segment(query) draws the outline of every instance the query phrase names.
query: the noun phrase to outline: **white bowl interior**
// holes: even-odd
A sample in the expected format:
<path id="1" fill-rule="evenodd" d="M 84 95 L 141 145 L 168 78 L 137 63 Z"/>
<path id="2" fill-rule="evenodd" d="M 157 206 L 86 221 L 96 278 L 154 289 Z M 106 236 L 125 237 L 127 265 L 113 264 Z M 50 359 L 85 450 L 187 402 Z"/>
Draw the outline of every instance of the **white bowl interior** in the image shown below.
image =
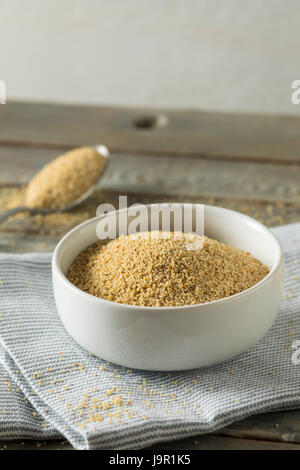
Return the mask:
<path id="1" fill-rule="evenodd" d="M 220 208 L 207 206 L 205 209 L 205 235 L 221 242 L 251 253 L 252 257 L 253 256 L 271 269 L 280 263 L 281 251 L 279 243 L 273 234 L 264 226 L 255 220 L 243 214 L 233 211 Z"/>
<path id="2" fill-rule="evenodd" d="M 281 251 L 280 246 L 277 240 L 269 230 L 261 224 L 253 219 L 243 214 L 214 206 L 205 206 L 204 234 L 209 237 L 224 243 L 251 253 L 256 258 L 266 265 L 271 269 L 279 264 L 281 256 Z M 77 255 L 89 245 L 97 240 L 96 227 L 100 218 L 94 218 L 72 230 L 61 242 L 57 255 L 57 264 L 65 275 L 69 267 Z M 123 210 L 118 213 L 117 227 L 127 218 L 127 211 Z M 114 215 L 111 213 L 104 216 L 108 222 Z M 183 210 L 192 206 L 189 204 L 182 204 Z M 151 216 L 149 207 L 147 205 L 149 221 Z M 128 217 L 129 224 L 135 217 Z M 171 231 L 173 227 L 171 223 Z"/>

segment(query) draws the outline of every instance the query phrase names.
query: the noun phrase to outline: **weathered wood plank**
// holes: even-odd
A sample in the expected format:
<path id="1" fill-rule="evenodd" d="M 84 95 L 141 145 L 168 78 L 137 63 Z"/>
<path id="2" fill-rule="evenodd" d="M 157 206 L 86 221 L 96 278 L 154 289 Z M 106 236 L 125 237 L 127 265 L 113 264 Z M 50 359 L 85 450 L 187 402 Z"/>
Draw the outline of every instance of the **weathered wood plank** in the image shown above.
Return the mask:
<path id="1" fill-rule="evenodd" d="M 160 449 L 165 450 L 300 450 L 300 445 L 287 443 L 281 443 L 268 441 L 244 439 L 235 438 L 211 435 L 206 435 L 193 438 L 193 440 L 190 439 L 170 442 L 166 442 L 152 446 L 151 449 L 158 450 Z"/>
<path id="2" fill-rule="evenodd" d="M 4 147 L 0 146 L 0 184 L 14 183 L 25 183 L 38 171 L 46 164 L 59 155 L 59 154 L 64 152 L 64 149 L 42 149 L 38 148 Z"/>
<path id="3" fill-rule="evenodd" d="M 300 444 L 300 410 L 293 410 L 289 411 L 284 411 L 252 416 L 244 420 L 234 423 L 227 427 L 215 433 L 215 434 L 226 436 L 242 438 L 246 439 L 267 440 L 273 441 L 295 443 Z"/>
<path id="4" fill-rule="evenodd" d="M 0 144 L 5 145 L 18 144 L 23 146 L 68 147 L 90 144 L 103 143 L 113 150 L 124 153 L 136 152 L 147 154 L 168 154 L 173 157 L 186 155 L 207 158 L 247 159 L 261 161 L 300 162 L 300 118 L 288 116 L 272 116 L 186 111 L 148 110 L 71 105 L 63 105 L 34 103 L 9 103 L 0 107 Z"/>
<path id="5" fill-rule="evenodd" d="M 9 232 L 5 233 L 1 232 L 0 235 L 0 252 L 13 253 L 19 253 L 42 252 L 52 252 L 58 242 L 58 237 L 43 236 L 38 234 L 34 235 L 21 233 L 11 233 Z"/>
<path id="6" fill-rule="evenodd" d="M 257 440 L 235 438 L 211 435 L 205 435 L 187 439 L 156 444 L 146 449 L 147 450 L 161 451 L 176 450 L 254 450 L 300 450 L 300 445 Z M 0 450 L 73 450 L 72 446 L 64 441 L 58 441 L 46 441 L 42 442 L 38 441 L 14 441 L 10 442 L 4 441 L 0 442 Z"/>
<path id="7" fill-rule="evenodd" d="M 20 214 L 11 218 L 0 225 L 0 247 L 2 251 L 16 251 L 20 252 L 35 251 L 35 243 L 46 240 L 47 244 L 46 251 L 50 251 L 61 237 L 74 226 L 96 215 L 97 206 L 103 202 L 113 204 L 117 209 L 119 192 L 97 190 L 86 203 L 75 210 L 67 213 L 32 217 Z M 153 195 L 138 193 L 128 193 L 128 205 L 135 203 L 180 202 L 186 202 L 212 204 L 243 212 L 255 218 L 269 226 L 273 226 L 288 223 L 292 223 L 300 220 L 300 204 L 294 204 L 278 202 L 254 201 L 206 197 L 200 195 L 196 197 L 176 195 Z M 14 193 L 15 188 L 0 187 L 0 211 L 5 210 L 3 194 Z"/>
<path id="8" fill-rule="evenodd" d="M 4 450 L 13 451 L 20 450 L 24 451 L 29 450 L 49 450 L 74 450 L 72 446 L 68 442 L 64 440 L 50 440 L 44 441 L 22 440 L 18 440 L 14 441 L 0 441 L 0 450 Z"/>
<path id="9" fill-rule="evenodd" d="M 125 194 L 130 193 L 140 193 L 152 195 L 181 195 L 195 197 L 209 197 L 271 201 L 295 202 L 300 203 L 300 165 L 289 164 L 285 165 L 247 162 L 243 161 L 235 162 L 194 159 L 189 157 L 174 160 L 170 157 L 149 156 L 147 159 L 133 154 L 125 156 L 113 152 L 110 157 L 108 167 L 99 183 L 99 188 L 106 190 L 111 190 Z M 8 183 L 25 183 L 43 166 L 61 153 L 64 149 L 47 149 L 8 147 L 0 147 L 0 184 L 4 185 Z"/>

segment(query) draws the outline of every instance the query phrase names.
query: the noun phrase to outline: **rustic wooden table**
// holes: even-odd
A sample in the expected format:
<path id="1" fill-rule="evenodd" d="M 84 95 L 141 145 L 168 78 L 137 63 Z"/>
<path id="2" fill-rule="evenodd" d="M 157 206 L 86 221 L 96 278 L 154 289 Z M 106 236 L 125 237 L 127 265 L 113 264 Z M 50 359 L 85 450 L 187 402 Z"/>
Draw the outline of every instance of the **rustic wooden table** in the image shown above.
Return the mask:
<path id="1" fill-rule="evenodd" d="M 239 210 L 252 216 L 270 226 L 300 221 L 300 118 L 281 116 L 276 117 L 198 112 L 158 111 L 63 105 L 20 103 L 11 103 L 0 106 L 0 210 L 7 208 L 23 197 L 22 188 L 36 171 L 63 151 L 77 146 L 103 143 L 111 149 L 111 161 L 97 191 L 85 205 L 68 214 L 43 217 L 18 216 L 12 218 L 0 226 L 0 250 L 10 252 L 51 251 L 63 234 L 73 226 L 95 214 L 97 205 L 105 201 L 116 204 L 120 194 L 128 195 L 129 202 L 188 201 L 214 204 Z M 155 446 L 154 449 L 300 449 L 300 410 L 274 413 L 251 417 L 212 434 Z M 70 449 L 69 445 L 63 441 L 48 442 L 43 445 L 28 440 L 22 447 L 19 442 L 0 442 L 0 450 L 5 445 L 9 449 Z"/>

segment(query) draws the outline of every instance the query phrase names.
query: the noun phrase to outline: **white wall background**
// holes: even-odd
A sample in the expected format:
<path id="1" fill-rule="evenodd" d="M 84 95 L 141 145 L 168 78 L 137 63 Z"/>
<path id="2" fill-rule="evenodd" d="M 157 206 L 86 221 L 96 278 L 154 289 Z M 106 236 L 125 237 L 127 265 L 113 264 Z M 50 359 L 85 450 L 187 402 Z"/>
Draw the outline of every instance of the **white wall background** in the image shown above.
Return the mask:
<path id="1" fill-rule="evenodd" d="M 39 0 L 0 0 L 0 78 L 6 82 L 8 98 L 34 100 L 121 105 L 204 109 L 286 113 L 300 113 L 300 107 L 291 103 L 291 81 L 300 78 L 300 0 Z"/>

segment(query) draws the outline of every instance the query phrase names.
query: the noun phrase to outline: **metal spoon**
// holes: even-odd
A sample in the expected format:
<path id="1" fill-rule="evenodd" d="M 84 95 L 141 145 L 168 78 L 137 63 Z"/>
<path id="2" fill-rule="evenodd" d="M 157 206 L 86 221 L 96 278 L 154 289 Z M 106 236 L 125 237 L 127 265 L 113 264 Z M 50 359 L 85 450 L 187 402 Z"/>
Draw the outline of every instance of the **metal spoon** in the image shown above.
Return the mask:
<path id="1" fill-rule="evenodd" d="M 22 212 L 27 212 L 31 215 L 36 215 L 38 214 L 43 215 L 47 215 L 59 212 L 59 213 L 68 211 L 73 209 L 81 204 L 87 200 L 89 196 L 93 193 L 99 181 L 102 177 L 107 165 L 106 165 L 97 182 L 92 185 L 87 191 L 72 202 L 64 206 L 56 208 L 31 208 L 27 206 L 19 206 L 5 211 L 0 214 L 0 224 L 9 217 L 17 213 Z M 106 146 L 102 145 L 92 146 L 96 150 L 104 157 L 108 159 L 109 155 L 109 151 Z"/>

